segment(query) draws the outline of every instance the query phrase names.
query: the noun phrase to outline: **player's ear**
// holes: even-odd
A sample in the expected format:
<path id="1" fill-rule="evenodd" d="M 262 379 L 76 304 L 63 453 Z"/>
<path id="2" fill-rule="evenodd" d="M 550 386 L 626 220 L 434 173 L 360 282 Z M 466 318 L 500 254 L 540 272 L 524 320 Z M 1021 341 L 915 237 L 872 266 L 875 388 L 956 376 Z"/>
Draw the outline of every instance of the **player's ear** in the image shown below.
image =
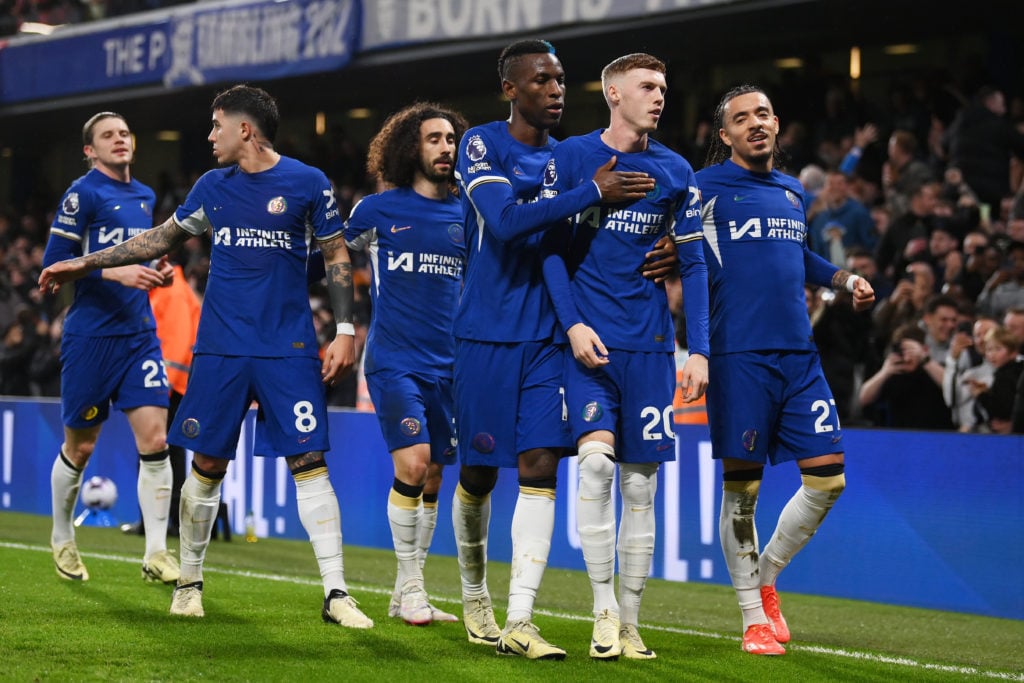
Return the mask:
<path id="1" fill-rule="evenodd" d="M 726 146 L 731 148 L 731 141 L 729 137 L 724 128 L 718 130 L 720 139 Z"/>
<path id="2" fill-rule="evenodd" d="M 512 101 L 516 100 L 516 86 L 514 82 L 504 79 L 501 85 L 503 94 L 507 100 Z"/>

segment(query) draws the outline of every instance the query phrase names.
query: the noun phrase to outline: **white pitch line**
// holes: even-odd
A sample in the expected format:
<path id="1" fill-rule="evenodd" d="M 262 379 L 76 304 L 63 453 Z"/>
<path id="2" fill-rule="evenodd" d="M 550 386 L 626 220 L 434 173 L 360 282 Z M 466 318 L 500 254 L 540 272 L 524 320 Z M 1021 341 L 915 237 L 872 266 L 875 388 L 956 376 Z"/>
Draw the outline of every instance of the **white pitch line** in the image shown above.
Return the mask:
<path id="1" fill-rule="evenodd" d="M 1024 681 L 1024 673 L 1016 673 L 986 670 L 968 666 L 938 664 L 923 662 L 908 658 L 815 645 L 799 645 L 787 644 L 787 650 L 811 652 L 831 656 L 902 666 L 909 668 L 968 676 L 977 676 L 999 680 Z M 321 581 L 250 571 L 204 566 L 204 572 L 302 585 L 321 586 Z M 643 629 L 711 639 L 724 639 L 740 641 L 735 635 L 669 626 L 644 624 Z M 535 613 L 561 619 L 590 623 L 592 617 L 540 609 L 535 609 Z M 50 547 L 0 541 L 0 548 L 51 553 Z M 97 553 L 80 553 L 85 557 L 135 564 L 139 564 L 139 558 Z M 361 591 L 383 595 L 391 595 L 391 590 L 363 584 L 352 584 L 358 586 Z M 457 606 L 461 604 L 461 599 L 430 594 L 432 600 Z"/>

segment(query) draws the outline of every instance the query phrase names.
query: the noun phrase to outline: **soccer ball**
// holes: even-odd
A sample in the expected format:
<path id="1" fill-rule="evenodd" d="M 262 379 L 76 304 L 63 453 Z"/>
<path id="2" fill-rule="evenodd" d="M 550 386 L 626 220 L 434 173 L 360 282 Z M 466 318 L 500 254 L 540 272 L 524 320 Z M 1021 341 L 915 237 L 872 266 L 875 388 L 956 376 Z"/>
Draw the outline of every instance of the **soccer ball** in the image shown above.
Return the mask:
<path id="1" fill-rule="evenodd" d="M 90 508 L 104 510 L 112 508 L 117 501 L 117 488 L 113 481 L 108 478 L 100 476 L 93 476 L 82 485 L 80 497 L 83 504 Z"/>

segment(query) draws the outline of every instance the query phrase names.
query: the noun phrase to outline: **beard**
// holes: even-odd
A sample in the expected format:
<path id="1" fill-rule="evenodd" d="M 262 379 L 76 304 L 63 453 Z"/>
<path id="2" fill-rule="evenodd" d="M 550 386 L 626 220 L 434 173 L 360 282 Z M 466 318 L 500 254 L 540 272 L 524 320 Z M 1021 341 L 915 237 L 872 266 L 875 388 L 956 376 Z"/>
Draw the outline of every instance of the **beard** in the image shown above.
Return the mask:
<path id="1" fill-rule="evenodd" d="M 454 162 L 449 160 L 449 171 L 445 172 L 441 172 L 436 169 L 434 164 L 437 160 L 429 164 L 424 163 L 421 159 L 420 164 L 420 170 L 424 177 L 431 182 L 439 183 L 442 182 L 451 182 L 453 177 L 454 167 Z"/>

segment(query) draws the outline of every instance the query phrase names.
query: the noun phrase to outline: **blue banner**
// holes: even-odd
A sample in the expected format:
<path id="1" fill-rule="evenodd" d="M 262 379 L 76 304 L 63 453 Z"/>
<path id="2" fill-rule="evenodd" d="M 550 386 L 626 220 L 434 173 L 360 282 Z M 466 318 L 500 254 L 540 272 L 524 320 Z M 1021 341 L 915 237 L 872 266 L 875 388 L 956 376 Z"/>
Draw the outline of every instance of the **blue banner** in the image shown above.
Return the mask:
<path id="1" fill-rule="evenodd" d="M 1024 546 L 1018 542 L 1024 525 L 1024 437 L 846 429 L 843 436 L 847 455 L 847 488 L 817 534 L 779 578 L 779 590 L 1020 619 L 1024 619 L 1024 583 L 1018 580 L 1024 561 Z M 718 537 L 718 514 L 721 501 L 720 465 L 712 459 L 706 426 L 678 426 L 677 459 L 660 468 L 657 501 L 657 536 L 652 576 L 672 580 L 730 584 Z M 373 414 L 334 410 L 329 414 L 333 447 L 328 456 L 330 475 L 341 505 L 345 544 L 390 549 L 393 542 L 385 508 L 393 478 L 392 464 Z M 0 510 L 50 514 L 50 471 L 62 439 L 59 406 L 55 401 L 0 401 Z M 229 467 L 222 491 L 235 533 L 243 530 L 246 511 L 253 510 L 258 535 L 306 539 L 296 511 L 294 484 L 283 459 L 251 458 L 255 413 L 251 412 L 241 431 L 235 462 Z M 107 476 L 116 482 L 120 498 L 111 513 L 119 522 L 132 522 L 138 517 L 136 490 L 137 457 L 131 432 L 122 414 L 114 413 L 106 424 L 85 474 Z M 568 457 L 560 463 L 556 518 L 549 565 L 556 568 L 585 569 L 575 526 L 576 460 Z M 801 484 L 795 464 L 767 468 L 757 509 L 758 532 L 762 545 L 768 540 L 781 509 Z M 506 562 L 511 558 L 510 524 L 518 489 L 514 471 L 502 471 L 493 497 L 488 556 Z M 450 519 L 450 503 L 458 477 L 456 468 L 447 468 L 440 498 L 440 517 L 431 553 L 457 554 Z"/>
<path id="2" fill-rule="evenodd" d="M 0 50 L 0 103 L 14 103 L 132 87 L 158 85 L 169 87 L 271 79 L 339 69 L 349 63 L 357 46 L 360 24 L 357 0 L 250 0 L 224 3 L 201 3 L 169 11 L 148 13 L 121 22 L 76 26 L 49 36 L 11 39 Z"/>
<path id="3" fill-rule="evenodd" d="M 361 45 L 368 50 L 445 41 L 478 39 L 493 36 L 529 33 L 542 38 L 542 33 L 557 27 L 613 22 L 702 8 L 709 5 L 726 4 L 736 0 L 376 0 L 365 3 Z"/>

